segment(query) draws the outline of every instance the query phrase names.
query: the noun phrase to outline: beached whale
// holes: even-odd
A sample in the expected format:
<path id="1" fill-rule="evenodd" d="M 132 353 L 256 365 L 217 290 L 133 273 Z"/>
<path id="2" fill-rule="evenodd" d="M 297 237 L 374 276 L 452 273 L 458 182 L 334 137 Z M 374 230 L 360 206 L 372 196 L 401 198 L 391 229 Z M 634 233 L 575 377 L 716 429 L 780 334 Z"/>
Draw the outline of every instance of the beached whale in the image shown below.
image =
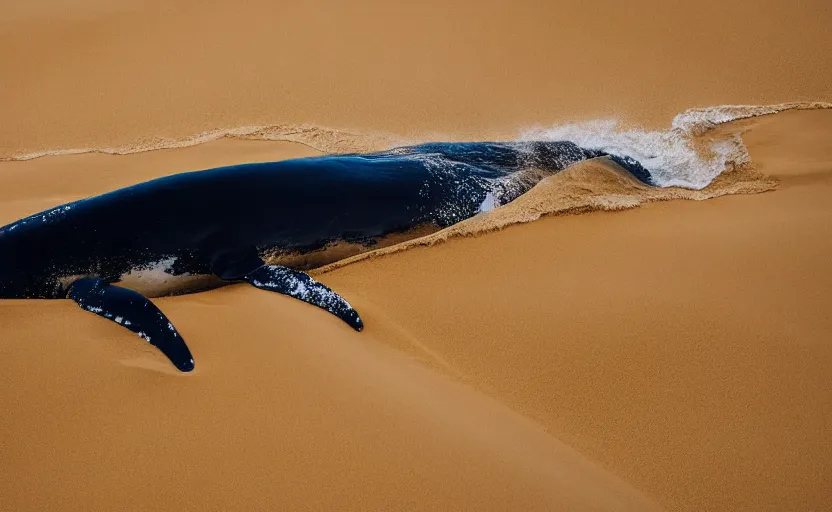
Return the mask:
<path id="1" fill-rule="evenodd" d="M 433 143 L 395 149 L 378 153 L 313 157 L 269 163 L 247 164 L 173 175 L 56 207 L 0 228 L 0 298 L 70 298 L 87 310 L 124 326 L 160 349 L 184 373 L 194 368 L 194 359 L 177 329 L 147 297 L 193 292 L 236 282 L 248 282 L 253 286 L 291 296 L 328 310 L 358 331 L 364 326 L 358 314 L 344 298 L 311 278 L 301 270 L 445 227 L 516 199 L 543 177 L 575 163 L 606 154 L 566 142 L 529 142 L 521 143 Z M 643 182 L 650 183 L 650 173 L 634 160 L 611 156 Z"/>

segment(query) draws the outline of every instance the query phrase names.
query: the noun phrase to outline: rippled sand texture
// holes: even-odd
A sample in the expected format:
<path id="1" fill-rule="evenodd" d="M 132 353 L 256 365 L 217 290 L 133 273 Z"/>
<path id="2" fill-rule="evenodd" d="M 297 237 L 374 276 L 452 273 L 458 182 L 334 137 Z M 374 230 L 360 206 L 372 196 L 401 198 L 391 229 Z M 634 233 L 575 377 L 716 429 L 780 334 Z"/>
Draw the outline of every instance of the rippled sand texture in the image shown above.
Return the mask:
<path id="1" fill-rule="evenodd" d="M 243 285 L 156 301 L 186 338 L 198 363 L 194 375 L 178 375 L 163 355 L 123 329 L 62 301 L 0 300 L 0 508 L 6 510 L 707 510 L 734 511 L 828 510 L 832 499 L 832 342 L 830 253 L 832 249 L 832 110 L 803 110 L 692 129 L 696 155 L 709 155 L 715 141 L 733 141 L 724 157 L 731 170 L 700 190 L 643 187 L 604 159 L 584 163 L 546 180 L 513 204 L 401 248 L 319 272 L 317 277 L 350 299 L 367 323 L 361 334 L 314 307 Z M 832 100 L 829 2 L 629 2 L 416 2 L 143 2 L 43 0 L 0 7 L 0 225 L 45 208 L 166 174 L 215 166 L 385 147 L 429 139 L 499 139 L 557 134 L 564 125 L 598 139 L 588 120 L 621 119 L 618 133 L 670 133 L 674 116 L 696 106 Z M 725 109 L 711 112 L 713 122 L 743 116 Z M 650 152 L 653 139 L 639 134 L 639 151 Z M 214 140 L 223 128 L 236 130 L 234 140 Z M 16 160 L 66 150 L 73 154 Z"/>

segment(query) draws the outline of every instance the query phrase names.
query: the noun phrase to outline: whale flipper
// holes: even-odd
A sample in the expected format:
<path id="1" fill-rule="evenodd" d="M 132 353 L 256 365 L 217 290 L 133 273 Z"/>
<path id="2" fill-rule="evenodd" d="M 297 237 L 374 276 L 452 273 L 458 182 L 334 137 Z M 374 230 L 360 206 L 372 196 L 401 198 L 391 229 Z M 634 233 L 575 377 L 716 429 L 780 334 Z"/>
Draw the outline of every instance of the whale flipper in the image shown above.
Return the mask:
<path id="1" fill-rule="evenodd" d="M 108 284 L 105 280 L 98 278 L 83 278 L 73 283 L 69 291 L 69 297 L 86 310 L 113 321 L 135 333 L 162 351 L 181 372 L 191 372 L 194 368 L 194 360 L 183 338 L 160 310 L 148 299 L 136 291 Z"/>
<path id="2" fill-rule="evenodd" d="M 315 281 L 307 274 L 281 266 L 273 265 L 264 265 L 243 277 L 246 281 L 258 288 L 283 294 L 317 306 L 328 311 L 344 321 L 359 332 L 363 329 L 363 323 L 358 314 L 347 301 L 328 287 Z"/>

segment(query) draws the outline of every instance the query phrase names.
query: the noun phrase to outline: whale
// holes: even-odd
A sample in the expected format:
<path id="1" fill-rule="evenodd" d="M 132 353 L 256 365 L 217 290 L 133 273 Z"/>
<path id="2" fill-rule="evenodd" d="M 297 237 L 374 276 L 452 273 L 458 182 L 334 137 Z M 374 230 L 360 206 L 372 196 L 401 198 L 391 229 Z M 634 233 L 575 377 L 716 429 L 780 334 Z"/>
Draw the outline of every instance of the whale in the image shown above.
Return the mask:
<path id="1" fill-rule="evenodd" d="M 352 254 L 424 235 L 511 202 L 545 177 L 589 158 L 610 157 L 644 183 L 652 184 L 649 171 L 633 159 L 581 147 L 569 141 L 534 141 L 530 142 L 439 142 L 401 147 L 375 153 L 328 155 L 272 162 L 252 163 L 175 174 L 51 208 L 0 227 L 0 299 L 71 299 L 84 310 L 121 325 L 159 349 L 181 373 L 195 369 L 193 354 L 171 320 L 150 300 L 156 297 L 198 292 L 238 282 L 295 298 L 330 312 L 357 331 L 363 330 L 363 320 L 346 299 L 305 272 Z"/>

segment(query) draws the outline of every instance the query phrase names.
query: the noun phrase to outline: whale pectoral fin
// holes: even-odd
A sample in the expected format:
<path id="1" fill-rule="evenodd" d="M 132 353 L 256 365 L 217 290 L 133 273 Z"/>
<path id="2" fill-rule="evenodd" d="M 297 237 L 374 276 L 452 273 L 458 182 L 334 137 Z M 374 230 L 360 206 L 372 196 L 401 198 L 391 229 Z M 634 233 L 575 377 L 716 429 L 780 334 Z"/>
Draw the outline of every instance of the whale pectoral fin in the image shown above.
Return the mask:
<path id="1" fill-rule="evenodd" d="M 346 300 L 326 286 L 315 281 L 307 274 L 281 266 L 273 265 L 264 265 L 243 277 L 248 282 L 258 288 L 283 294 L 317 306 L 328 311 L 344 321 L 359 332 L 363 329 L 363 323 L 358 314 Z"/>
<path id="2" fill-rule="evenodd" d="M 135 333 L 161 350 L 181 372 L 191 372 L 194 367 L 194 360 L 183 338 L 160 310 L 149 300 L 138 292 L 129 289 L 111 285 L 99 278 L 84 278 L 72 283 L 68 296 L 84 309 L 115 322 Z"/>

